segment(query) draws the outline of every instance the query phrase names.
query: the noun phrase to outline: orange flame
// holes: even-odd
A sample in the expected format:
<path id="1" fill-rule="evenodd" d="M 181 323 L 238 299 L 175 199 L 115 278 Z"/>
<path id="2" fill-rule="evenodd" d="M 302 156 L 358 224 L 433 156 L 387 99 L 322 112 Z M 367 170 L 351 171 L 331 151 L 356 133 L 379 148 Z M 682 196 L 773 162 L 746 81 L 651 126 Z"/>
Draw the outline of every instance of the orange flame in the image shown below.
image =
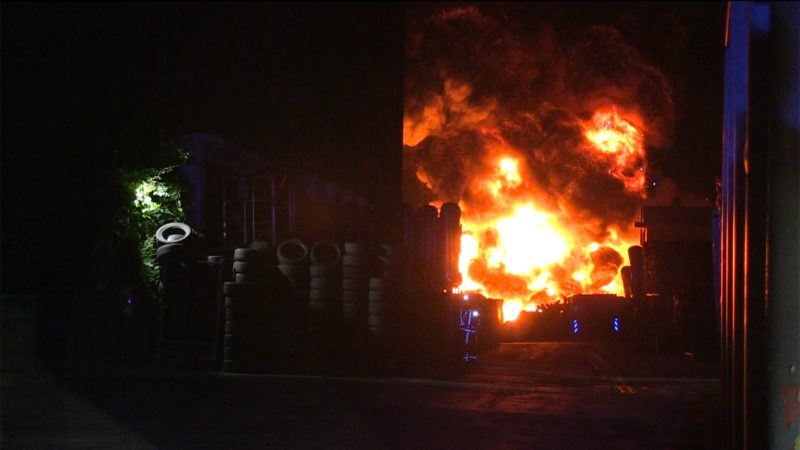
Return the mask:
<path id="1" fill-rule="evenodd" d="M 588 232 L 586 223 L 577 223 L 570 213 L 537 197 L 534 187 L 529 186 L 525 152 L 515 148 L 506 141 L 491 115 L 495 104 L 470 105 L 471 89 L 455 83 L 447 86 L 446 92 L 416 114 L 406 116 L 404 144 L 410 148 L 428 137 L 462 129 L 479 130 L 488 158 L 488 170 L 473 177 L 469 184 L 470 202 L 458 201 L 462 211 L 461 255 L 458 261 L 463 283 L 458 287 L 464 292 L 478 292 L 490 298 L 502 298 L 504 321 L 515 320 L 522 311 L 536 311 L 540 304 L 552 302 L 574 294 L 604 293 L 622 295 L 624 291 L 618 272 L 626 260 L 627 248 L 638 243 L 638 233 L 627 224 L 623 226 L 603 224 L 600 232 Z M 631 123 L 612 109 L 597 112 L 583 126 L 587 153 L 595 162 L 607 168 L 609 175 L 621 181 L 628 192 L 645 197 L 645 150 L 643 134 Z M 418 166 L 415 177 L 423 184 L 434 191 L 431 175 Z M 451 111 L 446 121 L 443 110 Z M 441 200 L 430 204 L 441 205 Z"/>
<path id="2" fill-rule="evenodd" d="M 645 151 L 642 135 L 631 123 L 621 118 L 616 110 L 596 112 L 590 123 L 585 125 L 585 136 L 593 145 L 597 157 L 610 165 L 609 173 L 624 183 L 626 190 L 644 196 L 645 178 Z"/>
<path id="3" fill-rule="evenodd" d="M 473 211 L 462 206 L 462 231 L 459 267 L 463 281 L 459 290 L 479 292 L 490 297 L 504 298 L 503 314 L 506 321 L 515 320 L 522 311 L 535 311 L 540 303 L 555 301 L 559 297 L 582 293 L 600 293 L 623 294 L 622 283 L 617 281 L 619 269 L 629 246 L 637 242 L 635 232 L 611 228 L 608 236 L 601 242 L 591 240 L 569 225 L 569 218 L 560 213 L 546 211 L 514 190 L 524 182 L 518 160 L 514 156 L 503 155 L 496 160 L 494 171 L 477 186 L 486 190 L 493 198 L 496 211 Z"/>

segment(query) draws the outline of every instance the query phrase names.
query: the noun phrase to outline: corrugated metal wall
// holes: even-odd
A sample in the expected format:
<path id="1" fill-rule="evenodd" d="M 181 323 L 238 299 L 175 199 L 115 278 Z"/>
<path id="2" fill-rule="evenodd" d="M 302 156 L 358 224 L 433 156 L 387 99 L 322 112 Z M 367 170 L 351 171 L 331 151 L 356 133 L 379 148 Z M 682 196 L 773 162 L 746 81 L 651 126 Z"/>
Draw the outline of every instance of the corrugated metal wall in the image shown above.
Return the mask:
<path id="1" fill-rule="evenodd" d="M 799 118 L 800 96 L 798 75 L 800 40 L 797 3 L 767 3 L 731 2 L 726 46 L 721 229 L 721 296 L 723 416 L 723 448 L 800 448 L 800 399 L 797 394 L 800 377 L 800 272 L 799 268 L 800 191 L 798 181 L 800 162 Z"/>

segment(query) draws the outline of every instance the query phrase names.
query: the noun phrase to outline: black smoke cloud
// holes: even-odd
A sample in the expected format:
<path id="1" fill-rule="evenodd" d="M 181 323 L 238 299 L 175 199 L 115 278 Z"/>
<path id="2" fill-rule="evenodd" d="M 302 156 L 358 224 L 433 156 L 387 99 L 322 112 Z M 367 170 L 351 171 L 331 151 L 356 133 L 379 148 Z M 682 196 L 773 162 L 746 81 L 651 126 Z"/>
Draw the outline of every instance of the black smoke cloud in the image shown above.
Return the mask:
<path id="1" fill-rule="evenodd" d="M 541 19 L 516 22 L 513 16 L 470 6 L 437 10 L 411 24 L 406 58 L 406 138 L 414 130 L 415 139 L 406 139 L 405 164 L 405 201 L 416 206 L 433 200 L 478 202 L 482 199 L 470 190 L 469 179 L 491 170 L 486 129 L 495 129 L 524 160 L 525 188 L 540 207 L 578 221 L 593 235 L 604 235 L 609 224 L 629 224 L 641 198 L 624 190 L 623 184 L 608 173 L 608 168 L 587 156 L 583 125 L 598 108 L 614 106 L 643 133 L 649 147 L 668 146 L 674 119 L 670 88 L 666 78 L 623 39 L 618 30 L 603 26 L 591 27 L 564 43 L 556 37 L 555 27 Z M 418 171 L 426 173 L 432 190 L 418 181 Z"/>

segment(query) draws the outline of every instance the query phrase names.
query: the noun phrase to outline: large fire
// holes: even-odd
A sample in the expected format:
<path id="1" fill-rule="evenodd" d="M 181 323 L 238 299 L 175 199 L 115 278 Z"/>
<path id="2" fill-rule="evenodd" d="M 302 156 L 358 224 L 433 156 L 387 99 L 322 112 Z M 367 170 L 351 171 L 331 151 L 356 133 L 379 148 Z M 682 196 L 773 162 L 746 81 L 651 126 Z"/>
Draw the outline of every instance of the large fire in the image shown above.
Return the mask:
<path id="1" fill-rule="evenodd" d="M 638 207 L 647 196 L 645 138 L 653 148 L 663 148 L 673 113 L 670 89 L 663 76 L 651 66 L 613 28 L 597 26 L 567 44 L 555 38 L 547 26 L 520 27 L 506 15 L 495 16 L 476 6 L 448 8 L 415 22 L 408 42 L 404 132 L 404 195 L 411 204 L 457 202 L 461 210 L 460 288 L 504 300 L 504 319 L 513 321 L 520 312 L 576 294 L 607 293 L 624 294 L 619 270 L 626 263 L 627 249 L 640 239 L 633 225 Z"/>
<path id="2" fill-rule="evenodd" d="M 482 130 L 497 144 L 495 161 L 488 173 L 476 175 L 471 185 L 474 196 L 490 196 L 492 207 L 481 209 L 462 201 L 462 231 L 459 267 L 463 281 L 460 287 L 462 291 L 479 292 L 487 296 L 504 299 L 504 320 L 515 320 L 521 311 L 535 310 L 539 304 L 551 302 L 563 297 L 580 293 L 599 293 L 624 294 L 619 274 L 628 247 L 637 243 L 639 237 L 629 229 L 611 226 L 605 239 L 598 240 L 581 232 L 581 227 L 562 212 L 550 211 L 537 204 L 534 193 L 524 189 L 525 173 L 515 152 L 502 138 L 497 130 Z M 644 148 L 640 131 L 612 110 L 596 112 L 591 121 L 585 124 L 586 150 L 593 158 L 606 164 L 608 173 L 622 182 L 626 190 L 639 195 L 644 195 Z M 430 187 L 430 182 L 424 172 L 417 171 L 419 181 Z"/>
<path id="3" fill-rule="evenodd" d="M 520 191 L 523 179 L 518 160 L 509 155 L 502 155 L 497 160 L 494 170 L 472 185 L 477 189 L 483 189 L 494 198 L 493 204 L 502 206 L 499 210 L 487 211 L 473 210 L 462 202 L 462 234 L 459 268 L 463 278 L 461 290 L 480 292 L 490 297 L 504 298 L 504 319 L 513 320 L 524 310 L 535 310 L 537 305 L 578 293 L 600 293 L 623 294 L 623 286 L 618 274 L 628 247 L 637 243 L 638 235 L 612 227 L 606 239 L 599 241 L 580 235 L 577 227 L 571 226 L 569 217 L 539 208 L 528 192 Z M 590 144 L 586 150 L 607 161 L 609 173 L 624 183 L 627 190 L 644 195 L 644 175 L 641 169 L 644 159 L 644 148 L 640 132 L 613 111 L 596 112 L 584 133 Z M 614 158 L 605 158 L 610 153 Z"/>

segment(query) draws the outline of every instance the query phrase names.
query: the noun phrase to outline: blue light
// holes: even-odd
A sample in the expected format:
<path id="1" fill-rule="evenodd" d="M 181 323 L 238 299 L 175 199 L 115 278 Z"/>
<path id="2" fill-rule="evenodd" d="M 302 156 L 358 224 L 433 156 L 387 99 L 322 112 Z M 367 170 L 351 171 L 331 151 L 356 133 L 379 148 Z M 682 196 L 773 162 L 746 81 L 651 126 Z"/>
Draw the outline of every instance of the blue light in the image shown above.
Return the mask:
<path id="1" fill-rule="evenodd" d="M 127 300 L 127 304 L 129 304 L 129 305 L 133 303 L 133 302 L 132 298 L 128 298 Z"/>
<path id="2" fill-rule="evenodd" d="M 574 334 L 577 335 L 579 332 L 579 323 L 578 319 L 573 319 L 572 328 Z"/>
<path id="3" fill-rule="evenodd" d="M 619 333 L 620 329 L 620 318 L 615 316 L 613 319 L 613 330 L 615 333 Z"/>

